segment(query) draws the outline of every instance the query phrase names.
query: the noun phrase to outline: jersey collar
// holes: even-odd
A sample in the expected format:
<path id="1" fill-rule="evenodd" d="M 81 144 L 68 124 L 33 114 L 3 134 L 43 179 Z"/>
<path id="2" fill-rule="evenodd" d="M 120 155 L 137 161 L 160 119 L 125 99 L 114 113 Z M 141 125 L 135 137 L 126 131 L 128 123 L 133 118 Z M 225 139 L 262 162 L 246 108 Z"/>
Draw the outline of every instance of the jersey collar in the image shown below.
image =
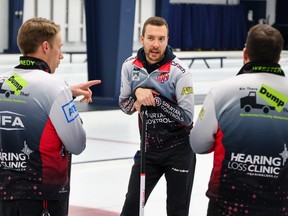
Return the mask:
<path id="1" fill-rule="evenodd" d="M 37 69 L 42 70 L 46 72 L 51 73 L 51 70 L 47 63 L 40 59 L 34 57 L 26 56 L 21 56 L 20 59 L 20 64 L 14 68 L 21 69 Z"/>
<path id="2" fill-rule="evenodd" d="M 285 74 L 281 68 L 279 64 L 273 63 L 269 63 L 253 62 L 249 62 L 245 64 L 238 73 L 237 75 L 249 73 L 268 73 L 283 76 L 285 76 Z"/>

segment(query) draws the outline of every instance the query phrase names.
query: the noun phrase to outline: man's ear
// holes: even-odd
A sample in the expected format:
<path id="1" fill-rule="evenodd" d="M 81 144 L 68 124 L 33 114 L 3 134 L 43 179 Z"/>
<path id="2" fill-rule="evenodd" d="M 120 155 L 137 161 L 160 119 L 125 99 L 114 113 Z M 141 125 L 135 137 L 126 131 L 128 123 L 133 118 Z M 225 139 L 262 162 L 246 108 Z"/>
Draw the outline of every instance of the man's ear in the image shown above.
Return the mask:
<path id="1" fill-rule="evenodd" d="M 44 41 L 41 45 L 41 46 L 43 53 L 45 53 L 46 54 L 49 48 L 49 43 L 46 41 Z"/>
<path id="2" fill-rule="evenodd" d="M 141 35 L 140 40 L 140 41 L 143 46 L 144 42 L 144 36 Z"/>
<path id="3" fill-rule="evenodd" d="M 244 64 L 250 61 L 249 60 L 249 59 L 246 48 L 245 46 L 243 49 L 243 58 Z"/>

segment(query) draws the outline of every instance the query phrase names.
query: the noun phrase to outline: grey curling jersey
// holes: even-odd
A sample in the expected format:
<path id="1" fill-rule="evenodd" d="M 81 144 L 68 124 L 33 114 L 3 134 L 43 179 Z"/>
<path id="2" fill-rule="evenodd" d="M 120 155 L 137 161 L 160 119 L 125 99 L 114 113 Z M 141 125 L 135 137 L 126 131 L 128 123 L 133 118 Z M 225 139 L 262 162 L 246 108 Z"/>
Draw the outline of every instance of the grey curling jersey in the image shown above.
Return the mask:
<path id="1" fill-rule="evenodd" d="M 0 200 L 7 200 L 26 199 L 41 200 L 45 199 L 52 200 L 57 200 L 66 198 L 69 194 L 68 175 L 68 158 L 67 151 L 75 154 L 79 154 L 85 149 L 86 141 L 86 135 L 69 87 L 64 81 L 49 73 L 34 67 L 31 69 L 26 65 L 33 64 L 39 64 L 46 65 L 40 59 L 28 58 L 20 60 L 20 67 L 8 72 L 0 74 Z"/>
<path id="2" fill-rule="evenodd" d="M 237 76 L 221 82 L 210 91 L 205 100 L 202 109 L 190 136 L 190 142 L 193 150 L 198 153 L 214 152 L 214 162 L 207 195 L 217 207 L 219 211 L 217 215 L 273 215 L 277 216 L 288 215 L 288 108 L 288 81 L 278 64 L 247 63 L 241 70 Z"/>
<path id="3" fill-rule="evenodd" d="M 190 69 L 181 61 L 176 57 L 172 61 L 168 61 L 163 65 L 149 74 L 139 59 L 135 56 L 129 58 L 123 63 L 121 77 L 121 86 L 119 100 L 120 109 L 127 114 L 132 114 L 131 109 L 136 99 L 134 92 L 139 87 L 153 89 L 161 95 L 155 97 L 156 107 L 148 106 L 147 109 L 147 138 L 148 140 L 146 144 L 147 151 L 165 151 L 180 145 L 187 144 L 189 145 L 189 134 L 192 127 L 194 108 L 194 99 L 192 79 L 192 75 Z M 142 130 L 141 125 L 141 119 L 139 119 L 140 132 Z"/>

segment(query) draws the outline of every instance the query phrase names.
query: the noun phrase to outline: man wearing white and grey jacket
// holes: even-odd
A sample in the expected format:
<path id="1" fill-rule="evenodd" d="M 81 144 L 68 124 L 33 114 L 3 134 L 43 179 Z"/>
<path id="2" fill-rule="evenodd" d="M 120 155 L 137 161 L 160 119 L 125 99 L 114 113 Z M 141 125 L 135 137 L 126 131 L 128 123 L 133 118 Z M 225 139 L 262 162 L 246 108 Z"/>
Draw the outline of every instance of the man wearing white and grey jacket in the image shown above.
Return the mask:
<path id="1" fill-rule="evenodd" d="M 18 32 L 17 42 L 23 56 L 20 57 L 19 65 L 2 73 L 0 77 L 0 194 L 0 216 L 18 216 L 43 215 L 64 216 L 68 215 L 68 204 L 70 187 L 69 164 L 68 154 L 79 154 L 86 148 L 86 133 L 72 97 L 84 96 L 80 101 L 91 102 L 92 93 L 88 86 L 99 84 L 100 80 L 91 81 L 68 86 L 67 82 L 52 75 L 64 57 L 61 50 L 62 44 L 60 26 L 52 21 L 44 18 L 31 18 L 23 23 Z"/>
<path id="2" fill-rule="evenodd" d="M 288 81 L 278 62 L 283 46 L 283 39 L 279 31 L 266 24 L 260 24 L 250 28 L 243 54 L 245 64 L 235 77 L 222 81 L 212 88 L 205 99 L 202 109 L 190 136 L 190 142 L 193 150 L 200 154 L 214 152 L 214 159 L 213 168 L 206 194 L 209 199 L 209 203 L 207 215 L 211 216 L 234 215 L 232 216 L 255 215 L 259 216 L 270 215 L 280 216 L 288 214 L 288 188 L 287 184 L 288 178 L 287 150 L 288 136 L 287 130 L 288 126 Z"/>
<path id="3" fill-rule="evenodd" d="M 151 17 L 145 22 L 142 33 L 141 40 L 143 47 L 138 51 L 137 56 L 130 57 L 123 63 L 121 81 L 121 90 L 119 98 L 119 105 L 123 112 L 131 115 L 136 111 L 140 112 L 141 106 L 146 106 L 147 110 L 147 118 L 146 161 L 145 165 L 146 169 L 146 181 L 145 200 L 147 200 L 150 194 L 160 178 L 165 175 L 167 183 L 167 216 L 171 215 L 188 216 L 196 160 L 195 155 L 191 149 L 189 143 L 189 133 L 192 127 L 194 108 L 194 99 L 191 70 L 173 54 L 172 48 L 168 46 L 168 26 L 165 20 L 159 17 Z M 140 157 L 139 150 L 135 156 L 135 162 L 131 172 L 128 190 L 121 215 L 124 216 L 135 216 L 139 215 L 139 211 Z M 142 120 L 139 114 L 139 128 L 142 132 L 141 123 Z"/>

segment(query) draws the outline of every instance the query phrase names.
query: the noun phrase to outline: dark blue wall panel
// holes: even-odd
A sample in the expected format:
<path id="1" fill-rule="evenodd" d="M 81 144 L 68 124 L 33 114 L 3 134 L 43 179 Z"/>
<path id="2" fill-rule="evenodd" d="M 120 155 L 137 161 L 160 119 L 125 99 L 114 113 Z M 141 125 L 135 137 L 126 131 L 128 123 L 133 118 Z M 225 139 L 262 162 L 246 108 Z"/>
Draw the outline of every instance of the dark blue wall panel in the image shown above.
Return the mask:
<path id="1" fill-rule="evenodd" d="M 135 8 L 135 0 L 85 0 L 87 45 L 88 77 L 89 80 L 96 79 L 102 79 L 102 84 L 92 87 L 94 104 L 105 106 L 118 106 L 118 98 L 120 90 L 121 67 L 124 60 L 132 54 L 133 48 L 133 37 Z"/>
<path id="2" fill-rule="evenodd" d="M 23 22 L 23 14 L 24 0 L 9 0 L 9 34 L 8 49 L 4 51 L 8 53 L 20 53 L 19 49 L 17 45 L 17 38 L 18 30 L 22 24 Z"/>
<path id="3" fill-rule="evenodd" d="M 199 4 L 170 4 L 168 24 L 169 24 L 169 43 L 174 48 L 179 48 L 184 51 L 187 50 L 242 50 L 245 43 L 247 31 L 247 20 L 245 8 L 241 5 L 221 5 Z"/>

